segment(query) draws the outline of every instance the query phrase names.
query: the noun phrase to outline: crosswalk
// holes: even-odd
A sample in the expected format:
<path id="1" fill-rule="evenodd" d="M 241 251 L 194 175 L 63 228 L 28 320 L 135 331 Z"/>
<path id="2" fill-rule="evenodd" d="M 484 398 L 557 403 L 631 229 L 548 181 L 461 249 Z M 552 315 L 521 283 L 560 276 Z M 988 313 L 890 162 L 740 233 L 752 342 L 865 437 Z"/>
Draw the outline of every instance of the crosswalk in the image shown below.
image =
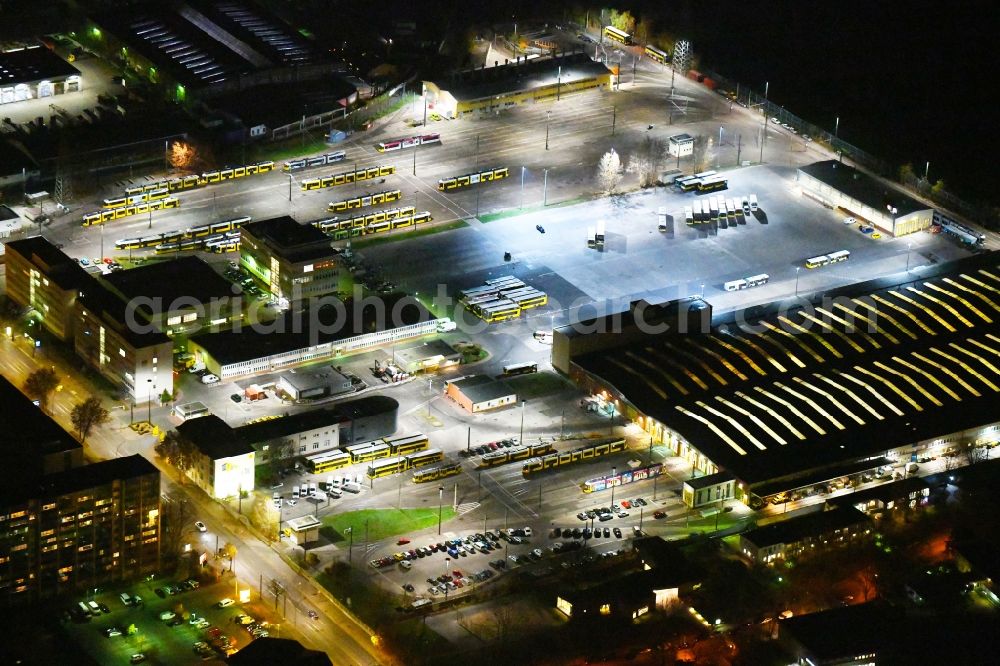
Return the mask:
<path id="1" fill-rule="evenodd" d="M 463 503 L 458 505 L 456 511 L 457 515 L 461 516 L 474 510 L 480 506 L 480 502 L 470 502 L 468 503 Z"/>

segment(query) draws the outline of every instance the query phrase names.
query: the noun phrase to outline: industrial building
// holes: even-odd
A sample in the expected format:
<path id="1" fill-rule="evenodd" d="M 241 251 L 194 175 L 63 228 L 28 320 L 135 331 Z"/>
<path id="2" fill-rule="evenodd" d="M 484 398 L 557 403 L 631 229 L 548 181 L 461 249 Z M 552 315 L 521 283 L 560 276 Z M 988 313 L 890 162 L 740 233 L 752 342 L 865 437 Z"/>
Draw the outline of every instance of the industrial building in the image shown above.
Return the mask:
<path id="1" fill-rule="evenodd" d="M 930 228 L 933 220 L 934 208 L 915 199 L 888 183 L 835 160 L 828 160 L 814 163 L 798 169 L 796 179 L 802 193 L 834 209 L 839 209 L 863 222 L 869 223 L 881 231 L 897 237 Z"/>
<path id="2" fill-rule="evenodd" d="M 447 381 L 445 394 L 469 413 L 475 413 L 503 407 L 517 403 L 517 393 L 506 381 L 494 379 L 484 375 L 474 375 Z"/>
<path id="3" fill-rule="evenodd" d="M 87 589 L 136 579 L 159 571 L 160 561 L 160 480 L 157 468 L 138 455 L 85 465 L 82 446 L 5 379 L 0 378 L 0 410 L 8 426 L 0 431 L 0 465 L 18 472 L 9 475 L 0 489 L 0 603 L 8 605 L 71 594 Z"/>
<path id="4" fill-rule="evenodd" d="M 26 100 L 44 98 L 82 90 L 82 79 L 80 71 L 41 44 L 0 53 L 0 106 Z"/>
<path id="5" fill-rule="evenodd" d="M 338 306 L 328 304 L 313 310 L 287 310 L 274 322 L 241 330 L 204 334 L 191 338 L 188 342 L 188 350 L 211 372 L 223 379 L 256 375 L 273 372 L 304 363 L 331 360 L 351 352 L 436 333 L 448 320 L 438 320 L 417 300 L 402 294 L 390 294 L 361 300 L 349 299 Z"/>
<path id="6" fill-rule="evenodd" d="M 393 398 L 376 395 L 343 402 L 321 409 L 315 409 L 233 428 L 216 416 L 206 414 L 186 421 L 175 429 L 201 451 L 202 459 L 189 474 L 212 496 L 225 497 L 233 495 L 232 489 L 246 483 L 246 454 L 252 454 L 252 465 L 269 462 L 276 451 L 289 458 L 315 454 L 391 435 L 397 430 L 398 402 Z"/>
<path id="7" fill-rule="evenodd" d="M 291 370 L 281 374 L 276 384 L 276 388 L 283 391 L 295 401 L 320 399 L 352 392 L 353 386 L 350 378 L 342 374 L 332 367 L 328 366 L 320 369 L 300 370 Z"/>
<path id="8" fill-rule="evenodd" d="M 334 73 L 338 67 L 313 42 L 256 4 L 233 0 L 214 2 L 210 0 L 190 0 L 178 6 L 147 4 L 124 11 L 109 11 L 90 17 L 91 23 L 79 36 L 97 51 L 123 59 L 125 65 L 137 75 L 167 89 L 176 101 L 185 101 L 189 92 L 203 98 L 261 86 L 293 81 L 317 81 Z"/>
<path id="9" fill-rule="evenodd" d="M 709 325 L 711 306 L 696 297 L 657 306 L 638 302 L 627 312 L 554 331 L 552 366 L 641 428 L 672 455 L 684 457 L 700 476 L 726 472 L 735 480 L 734 497 L 757 509 L 765 503 L 820 493 L 915 463 L 918 457 L 942 456 L 962 445 L 985 446 L 1000 441 L 1000 323 L 1000 259 L 993 253 L 921 270 L 920 278 L 907 274 L 828 291 L 807 307 L 763 306 L 752 311 L 718 317 Z"/>
<path id="10" fill-rule="evenodd" d="M 332 249 L 330 237 L 311 225 L 301 225 L 288 215 L 249 223 L 241 227 L 240 264 L 274 297 L 285 304 L 337 292 L 339 284 L 339 267 L 336 251 Z"/>
<path id="11" fill-rule="evenodd" d="M 456 118 L 472 113 L 491 113 L 522 104 L 556 98 L 570 93 L 593 89 L 611 90 L 612 73 L 603 63 L 593 61 L 586 53 L 575 52 L 554 57 L 527 58 L 483 68 L 459 72 L 449 78 L 423 82 L 428 108 L 443 116 Z"/>

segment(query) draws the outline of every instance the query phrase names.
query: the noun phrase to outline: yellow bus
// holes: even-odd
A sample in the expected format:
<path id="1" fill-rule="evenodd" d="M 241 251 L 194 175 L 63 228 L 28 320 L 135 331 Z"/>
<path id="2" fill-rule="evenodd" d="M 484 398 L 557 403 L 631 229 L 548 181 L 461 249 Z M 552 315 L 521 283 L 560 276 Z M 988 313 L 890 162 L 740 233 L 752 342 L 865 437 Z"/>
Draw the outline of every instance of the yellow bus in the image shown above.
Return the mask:
<path id="1" fill-rule="evenodd" d="M 613 26 L 605 26 L 603 32 L 604 36 L 610 40 L 626 45 L 631 45 L 631 35 Z"/>
<path id="2" fill-rule="evenodd" d="M 320 474 L 328 471 L 345 467 L 351 464 L 352 460 L 350 454 L 343 451 L 338 450 L 305 457 L 305 464 L 308 471 L 313 474 Z"/>
<path id="3" fill-rule="evenodd" d="M 669 55 L 664 51 L 652 46 L 647 45 L 644 50 L 645 55 L 655 61 L 661 64 L 667 64 L 670 59 Z"/>

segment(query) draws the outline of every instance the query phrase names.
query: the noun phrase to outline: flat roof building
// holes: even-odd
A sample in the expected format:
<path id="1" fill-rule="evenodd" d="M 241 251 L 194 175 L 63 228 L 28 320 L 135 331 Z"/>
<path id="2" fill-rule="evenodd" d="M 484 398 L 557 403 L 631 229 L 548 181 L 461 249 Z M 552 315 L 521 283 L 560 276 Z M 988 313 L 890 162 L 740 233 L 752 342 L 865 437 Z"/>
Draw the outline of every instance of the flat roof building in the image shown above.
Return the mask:
<path id="1" fill-rule="evenodd" d="M 462 354 L 443 340 L 435 339 L 419 345 L 394 350 L 392 360 L 403 371 L 410 374 L 415 374 L 421 372 L 435 371 L 461 363 Z"/>
<path id="2" fill-rule="evenodd" d="M 865 514 L 852 506 L 847 506 L 797 516 L 740 533 L 740 552 L 750 561 L 760 564 L 773 564 L 776 560 L 793 558 L 803 553 L 844 545 L 871 533 L 871 521 Z"/>
<path id="3" fill-rule="evenodd" d="M 610 90 L 612 73 L 604 64 L 594 61 L 586 53 L 571 53 L 558 56 L 519 60 L 494 66 L 460 72 L 446 78 L 423 82 L 429 108 L 444 116 L 455 118 L 474 112 L 491 113 L 520 104 L 556 98 L 569 93 L 592 89 Z"/>
<path id="4" fill-rule="evenodd" d="M 353 386 L 350 378 L 342 374 L 331 366 L 320 369 L 298 370 L 293 369 L 281 374 L 275 386 L 289 395 L 294 401 L 320 399 L 352 392 Z"/>
<path id="5" fill-rule="evenodd" d="M 128 270 L 113 272 L 102 278 L 112 292 L 135 309 L 131 319 L 147 322 L 166 335 L 191 334 L 210 326 L 223 326 L 242 317 L 241 289 L 224 278 L 199 257 L 189 256 L 162 262 L 154 262 Z"/>
<path id="6" fill-rule="evenodd" d="M 347 299 L 341 306 L 327 305 L 314 310 L 298 311 L 294 309 L 283 312 L 277 321 L 262 326 L 246 327 L 240 331 L 228 331 L 199 335 L 188 340 L 188 348 L 211 372 L 224 379 L 273 372 L 303 363 L 330 360 L 347 353 L 437 332 L 442 320 L 437 320 L 417 299 L 398 293 L 362 299 Z"/>
<path id="7" fill-rule="evenodd" d="M 188 420 L 177 426 L 176 431 L 197 449 L 194 464 L 185 473 L 212 498 L 221 499 L 240 496 L 241 491 L 252 491 L 255 483 L 255 449 L 238 437 L 233 437 L 231 427 L 216 415 L 206 415 L 199 418 Z"/>
<path id="8" fill-rule="evenodd" d="M 218 417 L 206 414 L 185 422 L 176 428 L 177 432 L 196 445 L 205 457 L 198 472 L 199 484 L 206 488 L 214 488 L 212 461 L 237 457 L 254 452 L 253 464 L 268 462 L 276 454 L 283 458 L 311 455 L 387 436 L 396 433 L 399 403 L 388 396 L 373 395 L 338 403 L 328 407 L 306 411 L 236 427 L 230 426 Z"/>
<path id="9" fill-rule="evenodd" d="M 8 474 L 0 488 L 0 585 L 0 603 L 13 604 L 74 593 L 97 586 L 131 580 L 160 570 L 160 482 L 158 470 L 138 454 L 87 465 L 83 462 L 82 447 L 5 379 L 0 377 L 0 414 L 4 415 L 4 427 L 0 432 L 0 466 L 17 472 Z"/>
<path id="10" fill-rule="evenodd" d="M 26 48 L 0 52 L 0 106 L 25 100 L 42 98 L 80 90 L 82 86 L 82 78 L 79 70 L 42 45 L 36 45 Z"/>
<path id="11" fill-rule="evenodd" d="M 934 212 L 933 207 L 915 199 L 885 180 L 874 177 L 836 160 L 827 160 L 800 167 L 797 172 L 797 181 L 803 193 L 831 207 L 844 210 L 851 215 L 870 223 L 882 231 L 899 237 L 931 227 Z"/>
<path id="12" fill-rule="evenodd" d="M 301 225 L 288 215 L 244 224 L 241 229 L 240 264 L 274 297 L 287 304 L 337 291 L 339 284 L 339 264 L 336 251 L 332 249 L 330 238 L 317 228 L 310 225 Z"/>
<path id="13" fill-rule="evenodd" d="M 6 274 L 7 294 L 14 303 L 32 308 L 39 314 L 42 325 L 57 338 L 65 342 L 72 340 L 74 307 L 78 297 L 93 284 L 93 279 L 78 263 L 41 236 L 35 236 L 5 243 L 7 269 Z"/>
<path id="14" fill-rule="evenodd" d="M 446 395 L 457 403 L 468 412 L 474 413 L 503 407 L 517 403 L 517 393 L 506 381 L 497 379 L 484 375 L 473 375 L 453 380 L 449 380 L 446 385 Z"/>

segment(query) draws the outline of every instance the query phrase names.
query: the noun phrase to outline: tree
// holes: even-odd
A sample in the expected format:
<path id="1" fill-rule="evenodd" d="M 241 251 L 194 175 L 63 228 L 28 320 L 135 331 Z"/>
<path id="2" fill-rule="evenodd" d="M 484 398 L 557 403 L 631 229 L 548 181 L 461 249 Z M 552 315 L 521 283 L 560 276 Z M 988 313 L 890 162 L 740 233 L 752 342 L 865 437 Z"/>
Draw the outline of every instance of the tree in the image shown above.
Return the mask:
<path id="1" fill-rule="evenodd" d="M 161 395 L 160 399 L 162 404 L 167 404 L 173 400 L 173 396 L 169 390 L 165 389 Z"/>
<path id="2" fill-rule="evenodd" d="M 597 173 L 598 183 L 602 191 L 609 195 L 614 194 L 621 181 L 622 175 L 622 167 L 620 159 L 616 152 L 613 148 L 604 154 L 599 162 Z"/>
<path id="3" fill-rule="evenodd" d="M 181 472 L 185 474 L 193 466 L 197 452 L 195 446 L 190 441 L 183 437 L 174 429 L 166 433 L 162 441 L 155 445 L 154 451 Z"/>
<path id="4" fill-rule="evenodd" d="M 636 20 L 628 10 L 621 12 L 611 8 L 609 15 L 610 23 L 615 27 L 628 33 L 633 33 L 635 29 Z"/>
<path id="5" fill-rule="evenodd" d="M 169 161 L 171 167 L 177 169 L 191 169 L 198 157 L 197 152 L 191 145 L 180 141 L 175 141 L 170 144 Z"/>
<path id="6" fill-rule="evenodd" d="M 49 398 L 59 385 L 59 377 L 52 368 L 41 368 L 33 372 L 27 377 L 24 387 L 25 393 L 31 398 L 38 401 L 41 408 L 46 411 Z"/>
<path id="7" fill-rule="evenodd" d="M 103 405 L 99 398 L 92 396 L 74 406 L 71 413 L 71 420 L 79 435 L 81 443 L 85 443 L 88 436 L 94 427 L 102 425 L 110 421 L 110 413 Z"/>
<path id="8" fill-rule="evenodd" d="M 637 174 L 640 187 L 649 187 L 655 184 L 662 159 L 666 151 L 663 142 L 648 136 L 638 151 L 629 156 L 629 163 L 626 171 Z"/>
<path id="9" fill-rule="evenodd" d="M 946 186 L 944 180 L 938 179 L 931 188 L 932 195 L 938 196 L 944 191 Z"/>
<path id="10" fill-rule="evenodd" d="M 899 167 L 899 181 L 904 184 L 910 184 L 916 181 L 916 178 L 913 167 L 911 163 L 905 163 Z"/>

